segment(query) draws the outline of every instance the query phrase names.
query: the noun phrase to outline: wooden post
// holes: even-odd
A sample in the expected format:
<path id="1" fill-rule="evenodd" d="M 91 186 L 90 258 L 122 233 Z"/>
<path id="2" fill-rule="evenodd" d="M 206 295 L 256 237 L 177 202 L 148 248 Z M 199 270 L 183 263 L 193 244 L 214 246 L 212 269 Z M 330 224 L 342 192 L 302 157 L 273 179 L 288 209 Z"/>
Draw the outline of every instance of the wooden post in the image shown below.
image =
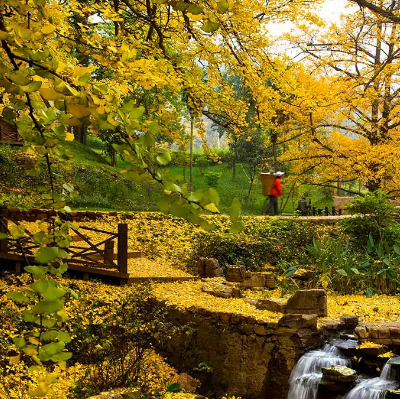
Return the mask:
<path id="1" fill-rule="evenodd" d="M 128 241 L 128 225 L 125 223 L 119 223 L 118 226 L 118 257 L 117 261 L 120 274 L 121 273 L 127 273 L 127 269 Z"/>
<path id="2" fill-rule="evenodd" d="M 114 247 L 114 243 L 113 239 L 108 239 L 104 244 L 104 264 L 111 264 L 113 261 Z"/>
<path id="3" fill-rule="evenodd" d="M 5 206 L 1 206 L 0 209 L 0 233 L 8 234 L 8 227 L 7 229 L 8 223 L 7 217 L 8 215 L 8 208 Z M 7 253 L 7 238 L 3 238 L 5 239 L 0 239 L 0 253 Z"/>

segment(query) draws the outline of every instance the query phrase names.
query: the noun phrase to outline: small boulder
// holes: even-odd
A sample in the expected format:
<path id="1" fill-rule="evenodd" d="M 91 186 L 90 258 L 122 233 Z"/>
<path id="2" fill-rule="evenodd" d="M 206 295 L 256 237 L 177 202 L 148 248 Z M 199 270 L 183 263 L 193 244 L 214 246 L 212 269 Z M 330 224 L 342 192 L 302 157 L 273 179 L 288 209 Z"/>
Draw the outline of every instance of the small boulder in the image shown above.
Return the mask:
<path id="1" fill-rule="evenodd" d="M 197 389 L 200 385 L 200 381 L 196 379 L 185 373 L 181 373 L 178 377 L 177 382 L 180 386 L 183 391 L 186 392 L 191 393 L 195 393 Z"/>
<path id="2" fill-rule="evenodd" d="M 300 290 L 296 291 L 292 297 L 288 299 L 287 304 L 286 312 L 292 314 L 315 314 L 318 316 L 327 317 L 327 300 L 326 291 L 322 289 L 312 289 L 310 290 Z"/>
<path id="3" fill-rule="evenodd" d="M 219 264 L 218 260 L 214 258 L 205 258 L 203 257 L 198 259 L 196 263 L 196 267 L 201 278 L 223 277 L 223 271 Z"/>
<path id="4" fill-rule="evenodd" d="M 246 268 L 243 266 L 228 266 L 227 268 L 225 277 L 227 281 L 234 282 L 243 282 L 251 277 L 251 273 L 246 271 Z"/>
<path id="5" fill-rule="evenodd" d="M 352 369 L 345 366 L 332 366 L 330 367 L 323 367 L 322 372 L 323 376 L 319 384 L 319 390 L 322 393 L 326 391 L 330 392 L 333 391 L 337 393 L 346 393 L 356 380 L 357 376 L 356 371 Z"/>

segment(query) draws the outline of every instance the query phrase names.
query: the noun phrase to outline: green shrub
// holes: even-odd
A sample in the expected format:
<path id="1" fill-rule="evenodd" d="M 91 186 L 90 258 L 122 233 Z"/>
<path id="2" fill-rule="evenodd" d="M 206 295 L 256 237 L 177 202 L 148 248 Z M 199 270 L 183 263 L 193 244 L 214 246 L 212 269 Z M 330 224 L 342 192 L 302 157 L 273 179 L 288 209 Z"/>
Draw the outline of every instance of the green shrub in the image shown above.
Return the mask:
<path id="1" fill-rule="evenodd" d="M 347 207 L 348 211 L 356 217 L 344 220 L 342 224 L 345 230 L 359 247 L 364 247 L 368 239 L 370 232 L 375 241 L 386 240 L 389 245 L 393 245 L 396 241 L 400 240 L 400 229 L 398 223 L 395 222 L 394 217 L 395 207 L 389 202 L 388 198 L 381 190 L 372 193 L 368 193 L 363 197 L 356 197 L 353 201 L 351 205 Z"/>
<path id="2" fill-rule="evenodd" d="M 69 349 L 74 353 L 73 361 L 83 364 L 90 364 L 84 377 L 76 385 L 73 398 L 85 398 L 113 388 L 137 385 L 140 373 L 152 350 L 174 333 L 175 329 L 171 324 L 166 321 L 166 307 L 152 298 L 150 288 L 146 285 L 136 286 L 134 291 L 111 306 L 108 316 L 98 317 L 94 309 L 104 307 L 104 302 L 92 298 L 80 299 L 78 314 L 86 315 L 84 319 L 74 318 L 70 326 L 75 338 L 71 341 Z M 145 393 L 148 387 L 141 386 Z"/>
<path id="3" fill-rule="evenodd" d="M 204 175 L 205 169 L 208 165 L 209 166 L 212 162 L 208 157 L 204 155 L 205 156 L 200 156 L 196 159 L 195 164 L 195 165 L 199 167 L 200 173 L 200 175 Z"/>
<path id="4" fill-rule="evenodd" d="M 221 177 L 221 172 L 209 171 L 205 173 L 204 176 L 206 183 L 209 187 L 217 187 L 219 183 L 219 181 Z"/>

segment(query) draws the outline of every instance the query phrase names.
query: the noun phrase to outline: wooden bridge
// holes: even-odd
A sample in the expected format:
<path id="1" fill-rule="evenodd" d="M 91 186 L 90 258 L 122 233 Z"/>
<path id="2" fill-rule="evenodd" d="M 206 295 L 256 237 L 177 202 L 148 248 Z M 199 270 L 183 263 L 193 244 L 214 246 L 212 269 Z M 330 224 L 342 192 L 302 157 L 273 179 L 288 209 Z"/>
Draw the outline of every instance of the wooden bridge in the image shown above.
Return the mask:
<path id="1" fill-rule="evenodd" d="M 91 276 L 107 276 L 117 280 L 122 284 L 127 283 L 129 278 L 128 269 L 128 258 L 140 257 L 141 253 L 137 251 L 128 251 L 128 224 L 119 222 L 117 232 L 106 231 L 84 226 L 72 227 L 70 232 L 72 241 L 69 247 L 65 249 L 68 253 L 68 270 L 78 272 L 86 281 Z M 35 242 L 33 234 L 27 228 L 22 226 L 19 221 L 13 220 L 9 215 L 7 207 L 0 207 L 0 233 L 5 233 L 7 238 L 0 239 L 0 269 L 12 268 L 18 273 L 22 272 L 23 267 L 38 263 L 35 259 L 35 252 L 40 248 L 40 244 Z M 23 237 L 16 239 L 10 233 L 11 227 L 23 229 Z M 89 236 L 91 232 L 103 238 L 95 240 Z"/>

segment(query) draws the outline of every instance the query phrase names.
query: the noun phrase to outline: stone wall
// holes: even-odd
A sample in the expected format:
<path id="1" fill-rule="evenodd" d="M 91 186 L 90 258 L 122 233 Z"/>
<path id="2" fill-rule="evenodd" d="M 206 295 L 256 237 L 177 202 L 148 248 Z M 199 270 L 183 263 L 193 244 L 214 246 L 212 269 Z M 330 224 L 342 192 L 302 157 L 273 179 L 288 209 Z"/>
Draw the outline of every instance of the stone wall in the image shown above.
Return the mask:
<path id="1" fill-rule="evenodd" d="M 188 332 L 174 335 L 162 351 L 172 365 L 180 372 L 186 372 L 202 381 L 201 393 L 206 395 L 210 392 L 240 396 L 245 399 L 284 399 L 287 395 L 289 377 L 292 369 L 301 355 L 311 348 L 319 347 L 329 334 L 333 336 L 338 331 L 317 329 L 317 315 L 304 315 L 292 314 L 284 315 L 278 322 L 258 321 L 253 318 L 224 312 L 214 313 L 199 307 L 193 307 L 185 311 L 169 307 L 169 320 L 178 326 L 189 326 Z M 214 370 L 210 373 L 196 370 L 202 362 Z"/>

